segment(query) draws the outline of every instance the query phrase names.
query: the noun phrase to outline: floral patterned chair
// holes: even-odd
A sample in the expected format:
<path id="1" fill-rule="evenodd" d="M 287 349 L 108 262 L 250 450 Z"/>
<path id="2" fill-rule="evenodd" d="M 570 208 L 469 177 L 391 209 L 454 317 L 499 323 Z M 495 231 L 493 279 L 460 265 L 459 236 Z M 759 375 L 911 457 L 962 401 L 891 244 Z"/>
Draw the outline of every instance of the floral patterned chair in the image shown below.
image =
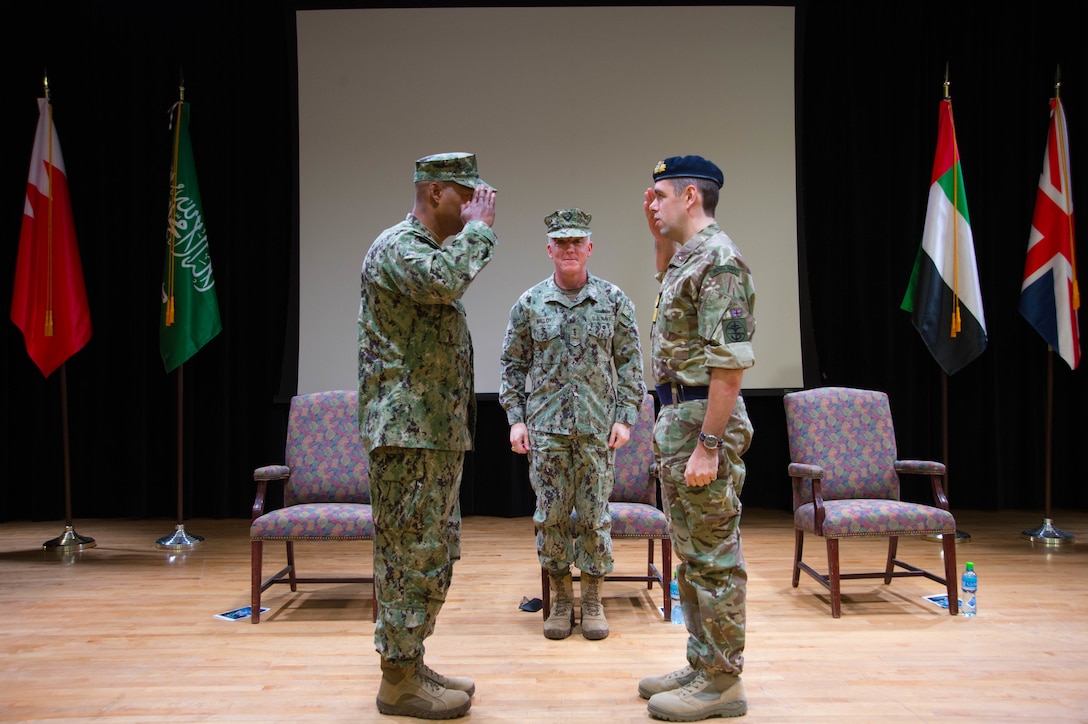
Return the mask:
<path id="1" fill-rule="evenodd" d="M 835 619 L 841 617 L 841 579 L 881 578 L 890 585 L 892 578 L 922 576 L 946 586 L 950 615 L 958 614 L 955 525 L 942 484 L 946 466 L 937 462 L 898 459 L 888 396 L 881 392 L 838 387 L 825 387 L 786 394 L 784 400 L 791 462 L 787 468 L 793 484 L 795 546 L 792 585 L 797 588 L 802 569 L 830 591 L 831 614 Z M 888 551 L 885 570 L 868 573 L 840 573 L 839 539 L 873 538 L 888 537 Z M 944 570 L 943 577 L 897 559 L 896 555 L 899 536 L 939 536 L 943 544 Z M 935 506 L 900 501 L 900 473 L 929 475 Z M 805 533 L 815 534 L 826 539 L 828 574 L 821 574 L 801 560 Z"/>
<path id="2" fill-rule="evenodd" d="M 273 584 L 286 583 L 296 592 L 298 583 L 361 583 L 371 585 L 372 620 L 376 620 L 377 606 L 373 576 L 321 577 L 302 578 L 297 575 L 294 544 L 301 541 L 373 541 L 375 533 L 368 477 L 368 461 L 357 427 L 357 393 L 353 391 L 329 391 L 295 396 L 291 401 L 287 433 L 285 465 L 274 465 L 257 468 L 253 473 L 257 485 L 250 530 L 252 553 L 251 590 L 252 624 L 259 624 L 261 593 Z M 262 570 L 263 548 L 265 541 L 285 541 L 287 566 L 271 577 L 264 580 Z M 268 481 L 285 480 L 283 507 L 265 512 Z M 359 556 L 360 562 L 370 557 Z"/>
<path id="3" fill-rule="evenodd" d="M 648 556 L 646 574 L 608 574 L 605 581 L 645 581 L 649 590 L 656 581 L 662 590 L 664 620 L 669 620 L 671 615 L 670 585 L 672 578 L 672 551 L 668 520 L 665 513 L 658 507 L 658 479 L 653 447 L 653 429 L 655 418 L 654 398 L 647 393 L 640 409 L 639 418 L 632 427 L 629 441 L 616 451 L 614 461 L 615 483 L 609 502 L 612 521 L 611 535 L 613 539 L 635 538 L 647 540 Z M 550 612 L 550 579 L 546 571 L 541 569 L 543 612 L 545 620 Z M 661 554 L 661 567 L 655 566 L 654 555 L 655 542 L 660 542 Z M 572 580 L 579 580 L 580 576 L 575 572 Z"/>

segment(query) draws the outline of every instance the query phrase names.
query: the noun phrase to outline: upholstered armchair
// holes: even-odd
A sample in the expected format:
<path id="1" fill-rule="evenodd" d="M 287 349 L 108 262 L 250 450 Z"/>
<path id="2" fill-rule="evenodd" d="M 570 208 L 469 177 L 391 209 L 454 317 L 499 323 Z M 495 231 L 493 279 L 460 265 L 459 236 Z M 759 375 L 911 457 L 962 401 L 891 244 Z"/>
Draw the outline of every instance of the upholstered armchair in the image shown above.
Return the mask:
<path id="1" fill-rule="evenodd" d="M 893 578 L 921 576 L 942 584 L 947 592 L 950 615 L 958 614 L 956 574 L 956 523 L 943 488 L 944 464 L 936 462 L 898 459 L 888 396 L 883 392 L 837 387 L 825 387 L 786 394 L 784 400 L 791 461 L 787 469 L 793 484 L 795 543 L 792 585 L 797 588 L 802 569 L 830 591 L 831 614 L 835 619 L 841 616 L 841 581 L 845 579 L 880 578 L 889 585 Z M 888 538 L 888 551 L 884 571 L 842 574 L 839 563 L 840 539 Z M 939 536 L 943 545 L 943 576 L 897 559 L 897 547 L 900 536 Z M 930 478 L 934 505 L 901 501 L 899 474 L 920 474 Z M 802 560 L 805 533 L 823 537 L 826 541 L 828 573 L 819 573 Z"/>
<path id="2" fill-rule="evenodd" d="M 296 396 L 291 401 L 287 433 L 285 465 L 274 465 L 257 468 L 253 473 L 257 486 L 250 529 L 251 543 L 251 622 L 259 624 L 261 593 L 272 585 L 286 583 L 295 592 L 299 583 L 369 583 L 372 599 L 372 620 L 376 620 L 377 606 L 373 575 L 322 576 L 305 578 L 298 576 L 294 546 L 296 542 L 325 541 L 373 541 L 375 534 L 368 477 L 368 461 L 357 427 L 357 393 L 353 391 L 330 391 Z M 263 579 L 262 567 L 264 543 L 284 540 L 286 547 L 286 566 L 269 578 Z M 283 507 L 266 512 L 265 505 L 269 481 L 284 480 Z M 360 562 L 372 560 L 372 547 L 368 554 L 358 556 Z"/>

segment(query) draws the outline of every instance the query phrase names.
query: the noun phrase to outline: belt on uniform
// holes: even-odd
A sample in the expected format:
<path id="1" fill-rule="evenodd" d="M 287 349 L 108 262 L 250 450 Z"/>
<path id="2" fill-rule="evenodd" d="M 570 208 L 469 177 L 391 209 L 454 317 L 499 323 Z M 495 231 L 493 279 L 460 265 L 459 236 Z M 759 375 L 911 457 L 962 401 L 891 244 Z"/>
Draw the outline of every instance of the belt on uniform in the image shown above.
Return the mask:
<path id="1" fill-rule="evenodd" d="M 709 387 L 705 386 L 685 386 L 677 384 L 660 384 L 655 386 L 661 405 L 670 405 L 676 402 L 683 402 L 693 400 L 703 400 L 708 399 L 709 391 Z"/>

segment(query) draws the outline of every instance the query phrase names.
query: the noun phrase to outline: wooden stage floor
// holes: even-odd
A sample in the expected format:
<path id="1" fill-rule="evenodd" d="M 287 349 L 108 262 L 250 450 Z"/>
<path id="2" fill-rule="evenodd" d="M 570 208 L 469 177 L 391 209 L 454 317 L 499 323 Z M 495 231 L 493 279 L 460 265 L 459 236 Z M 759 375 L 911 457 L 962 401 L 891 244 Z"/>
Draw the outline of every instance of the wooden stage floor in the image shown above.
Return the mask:
<path id="1" fill-rule="evenodd" d="M 378 714 L 373 703 L 380 674 L 372 640 L 369 592 L 349 584 L 307 585 L 297 595 L 280 585 L 266 591 L 262 623 L 217 620 L 213 614 L 248 604 L 249 559 L 248 520 L 187 520 L 186 531 L 205 537 L 205 543 L 183 554 L 158 550 L 155 541 L 174 532 L 172 520 L 75 520 L 77 533 L 94 538 L 98 546 L 66 557 L 40 548 L 64 530 L 61 522 L 0 523 L 0 721 L 43 722 L 348 722 L 397 721 Z M 789 585 L 793 538 L 790 516 L 781 511 L 745 510 L 742 529 L 750 579 L 745 679 L 750 712 L 742 721 L 852 724 L 911 722 L 1088 722 L 1088 512 L 1054 512 L 1054 525 L 1078 538 L 1074 544 L 1049 549 L 1020 539 L 1043 521 L 1040 512 L 957 512 L 959 527 L 972 538 L 958 545 L 959 566 L 972 559 L 980 575 L 979 614 L 973 619 L 951 616 L 922 597 L 943 589 L 923 579 L 845 581 L 842 619 L 831 619 L 824 589 L 804 575 L 797 590 Z M 637 583 L 607 583 L 603 592 L 612 634 L 602 641 L 543 639 L 540 614 L 519 611 L 521 599 L 541 596 L 530 518 L 468 517 L 464 523 L 464 553 L 436 631 L 427 644 L 427 662 L 438 671 L 473 676 L 478 687 L 467 722 L 651 722 L 636 689 L 638 678 L 683 666 L 686 631 L 660 619 L 658 591 Z M 301 572 L 370 570 L 370 544 L 299 544 Z M 861 541 L 842 544 L 843 569 L 881 566 L 884 544 Z M 932 541 L 903 539 L 899 557 L 939 571 L 942 547 Z M 645 543 L 616 540 L 617 570 L 643 566 Z M 281 545 L 266 551 L 266 573 L 283 558 Z M 823 562 L 822 541 L 810 540 L 813 562 Z"/>

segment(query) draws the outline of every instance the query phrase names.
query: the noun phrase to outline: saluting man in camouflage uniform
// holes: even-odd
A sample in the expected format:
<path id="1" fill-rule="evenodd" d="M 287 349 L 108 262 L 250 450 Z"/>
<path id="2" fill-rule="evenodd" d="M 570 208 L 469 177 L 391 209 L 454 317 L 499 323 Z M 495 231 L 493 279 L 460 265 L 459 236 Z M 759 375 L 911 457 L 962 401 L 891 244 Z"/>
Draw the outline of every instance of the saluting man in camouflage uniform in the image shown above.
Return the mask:
<path id="1" fill-rule="evenodd" d="M 670 511 L 672 548 L 680 560 L 677 577 L 681 604 L 688 633 L 686 667 L 668 674 L 643 678 L 638 686 L 652 717 L 674 721 L 692 721 L 718 716 L 741 716 L 748 710 L 741 678 L 745 637 L 747 579 L 739 529 L 745 466 L 740 456 L 748 449 L 753 431 L 741 393 L 743 370 L 754 365 L 753 347 L 755 294 L 751 273 L 736 246 L 719 227 L 714 216 L 724 176 L 718 167 L 697 155 L 667 158 L 654 168 L 654 186 L 645 192 L 644 211 L 654 240 L 660 289 L 652 338 L 652 370 L 662 407 L 654 429 L 655 452 L 659 463 L 663 496 Z"/>
<path id="2" fill-rule="evenodd" d="M 475 418 L 473 349 L 461 296 L 491 259 L 494 249 L 495 190 L 479 179 L 474 155 L 448 152 L 423 158 L 415 163 L 415 202 L 407 219 L 381 233 L 367 253 L 362 268 L 358 327 L 359 425 L 368 456 L 375 522 L 374 572 L 380 611 L 373 634 L 383 673 L 376 704 L 381 713 L 433 719 L 455 718 L 468 712 L 475 686 L 467 677 L 444 677 L 423 664 L 424 639 L 431 634 L 451 581 L 453 562 L 460 558 L 460 490 L 464 453 L 472 447 Z"/>
<path id="3" fill-rule="evenodd" d="M 577 209 L 561 209 L 546 217 L 548 255 L 554 261 L 554 274 L 525 292 L 512 307 L 502 352 L 502 376 L 499 395 L 510 424 L 510 440 L 513 451 L 529 455 L 530 479 L 537 501 L 534 517 L 538 558 L 551 579 L 555 602 L 544 625 L 544 635 L 552 640 L 570 636 L 574 620 L 571 563 L 581 570 L 581 624 L 583 637 L 593 640 L 606 638 L 609 632 L 601 599 L 602 578 L 613 570 L 611 523 L 608 500 L 614 484 L 613 451 L 626 443 L 645 394 L 640 343 L 633 304 L 619 287 L 588 273 L 586 265 L 593 248 L 589 214 Z M 572 532 L 571 511 L 577 512 L 577 529 Z"/>

